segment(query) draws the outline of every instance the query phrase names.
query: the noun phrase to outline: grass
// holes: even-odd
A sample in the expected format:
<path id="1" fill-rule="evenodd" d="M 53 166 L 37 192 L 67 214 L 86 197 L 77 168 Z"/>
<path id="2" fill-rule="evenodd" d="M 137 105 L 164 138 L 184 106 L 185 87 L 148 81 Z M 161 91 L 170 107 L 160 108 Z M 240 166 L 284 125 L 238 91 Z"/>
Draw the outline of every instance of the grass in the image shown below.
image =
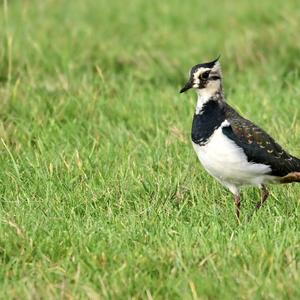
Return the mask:
<path id="1" fill-rule="evenodd" d="M 232 196 L 203 171 L 190 144 L 190 130 L 195 101 L 195 94 L 179 95 L 178 91 L 186 79 L 188 70 L 192 65 L 215 58 L 220 52 L 228 101 L 243 114 L 263 127 L 292 153 L 300 156 L 299 88 L 300 46 L 298 22 L 300 15 L 297 1 L 224 2 L 218 1 L 148 1 L 59 1 L 3 1 L 0 11 L 0 152 L 0 261 L 0 297 L 6 299 L 299 299 L 300 219 L 299 185 L 273 186 L 270 199 L 260 211 L 249 219 L 259 192 L 249 187 L 243 191 L 241 225 L 236 224 Z"/>

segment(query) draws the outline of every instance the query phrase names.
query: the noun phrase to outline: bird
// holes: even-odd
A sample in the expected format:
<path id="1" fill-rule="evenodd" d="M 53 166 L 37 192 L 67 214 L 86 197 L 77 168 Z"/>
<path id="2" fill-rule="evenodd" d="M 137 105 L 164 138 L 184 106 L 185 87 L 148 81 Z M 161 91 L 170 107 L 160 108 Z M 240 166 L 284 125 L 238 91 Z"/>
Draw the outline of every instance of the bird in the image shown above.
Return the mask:
<path id="1" fill-rule="evenodd" d="M 189 73 L 189 79 L 179 92 L 182 93 L 194 88 L 197 95 L 197 101 L 192 123 L 191 138 L 193 147 L 204 169 L 233 194 L 237 219 L 240 221 L 241 202 L 240 191 L 243 186 L 252 186 L 260 188 L 260 201 L 255 205 L 258 210 L 269 196 L 268 184 L 300 182 L 300 160 L 286 151 L 265 131 L 258 126 L 242 116 L 226 102 L 223 90 L 223 78 L 219 57 L 214 60 L 206 63 L 198 64 L 192 67 Z"/>

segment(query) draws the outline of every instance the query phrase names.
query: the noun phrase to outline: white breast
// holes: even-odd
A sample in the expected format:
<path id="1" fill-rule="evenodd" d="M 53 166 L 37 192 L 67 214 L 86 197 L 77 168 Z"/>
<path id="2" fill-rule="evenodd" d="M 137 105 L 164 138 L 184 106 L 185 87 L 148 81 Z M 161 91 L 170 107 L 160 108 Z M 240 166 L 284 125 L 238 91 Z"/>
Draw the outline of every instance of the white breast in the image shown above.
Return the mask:
<path id="1" fill-rule="evenodd" d="M 206 145 L 202 146 L 193 143 L 194 148 L 200 161 L 206 170 L 223 184 L 231 189 L 231 185 L 237 187 L 244 185 L 259 185 L 268 181 L 272 181 L 272 176 L 265 175 L 271 171 L 270 166 L 267 165 L 248 162 L 247 158 L 243 150 L 239 147 L 231 140 L 224 135 L 222 131 L 222 127 L 230 125 L 226 119 L 222 124 L 213 134 Z"/>

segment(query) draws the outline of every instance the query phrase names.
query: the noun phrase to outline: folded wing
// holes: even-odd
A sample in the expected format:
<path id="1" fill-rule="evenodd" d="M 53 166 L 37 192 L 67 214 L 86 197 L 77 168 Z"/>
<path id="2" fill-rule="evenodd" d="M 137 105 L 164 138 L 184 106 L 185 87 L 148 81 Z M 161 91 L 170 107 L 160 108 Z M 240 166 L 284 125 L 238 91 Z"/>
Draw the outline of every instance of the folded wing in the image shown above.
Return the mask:
<path id="1" fill-rule="evenodd" d="M 264 164 L 270 166 L 272 171 L 270 175 L 282 177 L 292 172 L 300 172 L 300 160 L 286 152 L 280 145 L 275 142 L 273 138 L 264 131 L 250 121 L 242 117 L 229 106 L 230 105 L 225 104 L 229 107 L 226 110 L 226 118 L 230 125 L 222 128 L 224 134 L 244 150 L 249 162 Z"/>

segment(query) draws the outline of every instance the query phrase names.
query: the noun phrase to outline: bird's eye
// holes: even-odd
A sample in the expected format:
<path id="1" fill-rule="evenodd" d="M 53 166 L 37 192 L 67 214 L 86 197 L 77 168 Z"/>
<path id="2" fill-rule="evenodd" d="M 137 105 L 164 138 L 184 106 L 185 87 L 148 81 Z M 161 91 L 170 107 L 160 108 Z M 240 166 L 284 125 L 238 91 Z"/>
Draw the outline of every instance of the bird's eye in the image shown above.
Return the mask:
<path id="1" fill-rule="evenodd" d="M 204 79 L 204 80 L 208 79 L 210 72 L 211 71 L 207 71 L 203 72 L 200 76 L 200 79 Z"/>

